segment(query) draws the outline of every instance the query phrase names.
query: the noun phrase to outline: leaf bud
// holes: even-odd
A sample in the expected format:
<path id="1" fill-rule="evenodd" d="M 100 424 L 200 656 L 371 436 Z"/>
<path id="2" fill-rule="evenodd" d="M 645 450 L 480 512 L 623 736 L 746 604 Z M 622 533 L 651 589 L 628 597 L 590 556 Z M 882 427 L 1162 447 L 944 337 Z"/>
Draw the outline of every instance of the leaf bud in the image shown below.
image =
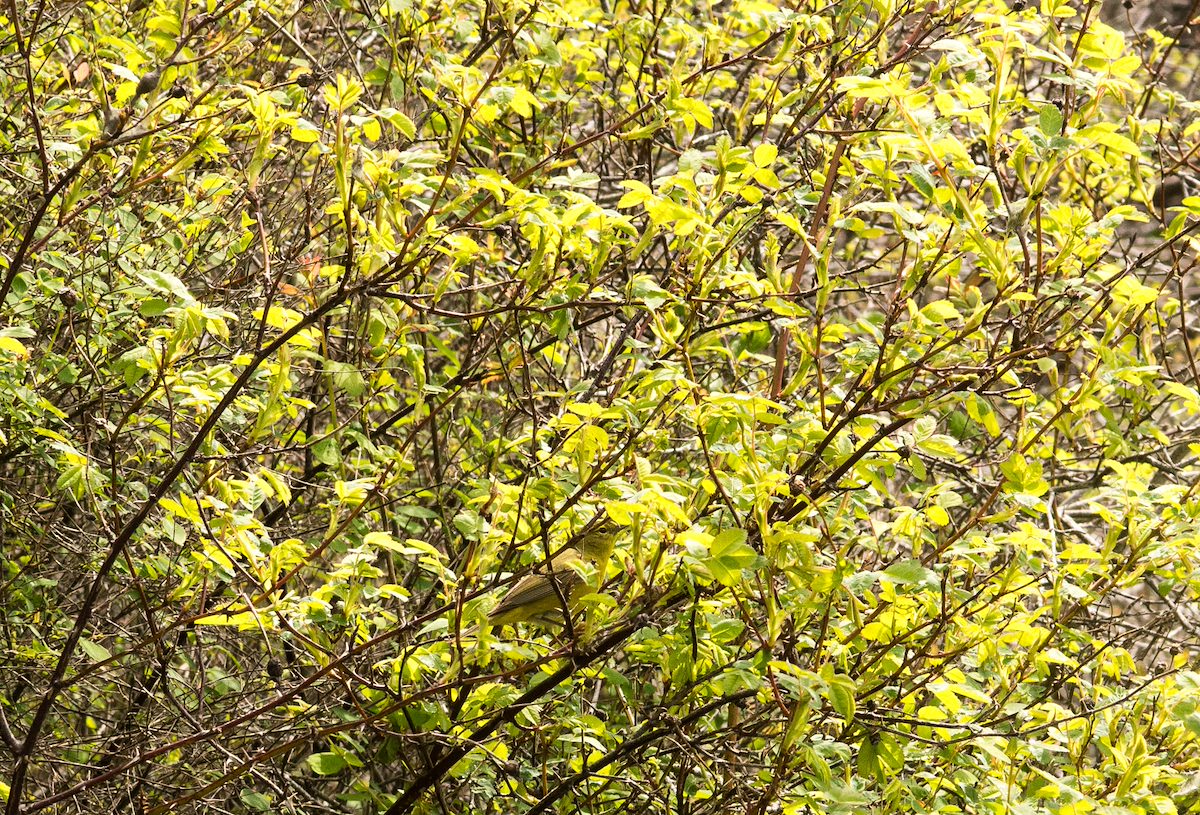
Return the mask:
<path id="1" fill-rule="evenodd" d="M 103 114 L 102 137 L 107 140 L 111 140 L 117 137 L 120 133 L 124 125 L 126 116 L 124 109 L 117 109 L 105 102 Z"/>
<path id="2" fill-rule="evenodd" d="M 153 69 L 141 78 L 136 88 L 135 95 L 140 96 L 146 95 L 158 87 L 162 75 L 158 69 Z"/>

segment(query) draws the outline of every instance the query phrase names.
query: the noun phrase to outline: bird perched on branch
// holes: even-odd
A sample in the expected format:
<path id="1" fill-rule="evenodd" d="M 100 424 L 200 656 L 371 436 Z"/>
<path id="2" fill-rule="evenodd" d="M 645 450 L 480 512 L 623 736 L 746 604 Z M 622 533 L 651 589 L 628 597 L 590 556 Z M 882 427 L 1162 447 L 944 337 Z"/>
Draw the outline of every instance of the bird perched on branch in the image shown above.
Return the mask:
<path id="1" fill-rule="evenodd" d="M 570 611 L 579 598 L 594 590 L 594 586 L 587 585 L 575 566 L 585 562 L 600 568 L 602 577 L 604 568 L 612 554 L 619 526 L 605 516 L 582 532 L 550 560 L 548 570 L 543 563 L 540 569 L 518 581 L 488 615 L 488 625 L 503 626 L 528 621 L 543 624 L 560 624 L 563 618 L 564 603 Z"/>
<path id="2" fill-rule="evenodd" d="M 535 571 L 519 580 L 490 612 L 483 625 L 474 625 L 462 631 L 458 637 L 459 647 L 442 679 L 447 684 L 459 674 L 463 658 L 462 641 L 478 634 L 481 627 L 487 629 L 529 622 L 545 626 L 555 626 L 564 624 L 564 612 L 573 613 L 581 598 L 596 589 L 585 581 L 577 568 L 588 563 L 598 569 L 597 582 L 602 582 L 606 566 L 614 549 L 616 536 L 620 527 L 604 515 L 586 528 L 550 559 L 548 569 L 544 563 Z"/>

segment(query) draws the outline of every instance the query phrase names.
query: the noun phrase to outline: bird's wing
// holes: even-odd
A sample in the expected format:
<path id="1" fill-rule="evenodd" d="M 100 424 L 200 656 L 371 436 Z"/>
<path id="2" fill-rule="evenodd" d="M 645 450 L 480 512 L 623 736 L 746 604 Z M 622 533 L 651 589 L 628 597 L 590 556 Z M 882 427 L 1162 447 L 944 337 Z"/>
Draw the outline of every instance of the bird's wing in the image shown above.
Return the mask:
<path id="1" fill-rule="evenodd" d="M 557 601 L 560 596 L 569 599 L 572 589 L 583 581 L 578 573 L 568 565 L 546 574 L 536 574 L 528 575 L 517 583 L 492 610 L 488 616 L 494 619 L 521 607 L 533 606 L 553 598 Z"/>

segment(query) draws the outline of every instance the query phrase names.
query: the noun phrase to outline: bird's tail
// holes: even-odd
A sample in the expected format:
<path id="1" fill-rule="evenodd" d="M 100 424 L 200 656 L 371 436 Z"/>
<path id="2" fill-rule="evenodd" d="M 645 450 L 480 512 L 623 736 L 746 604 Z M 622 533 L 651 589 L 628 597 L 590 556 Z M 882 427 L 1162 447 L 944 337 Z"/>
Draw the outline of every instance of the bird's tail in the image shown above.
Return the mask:
<path id="1" fill-rule="evenodd" d="M 442 677 L 441 684 L 449 684 L 457 678 L 463 666 L 464 657 L 472 656 L 476 649 L 480 632 L 483 627 L 482 624 L 475 624 L 459 631 L 452 642 L 453 656 L 450 664 Z"/>

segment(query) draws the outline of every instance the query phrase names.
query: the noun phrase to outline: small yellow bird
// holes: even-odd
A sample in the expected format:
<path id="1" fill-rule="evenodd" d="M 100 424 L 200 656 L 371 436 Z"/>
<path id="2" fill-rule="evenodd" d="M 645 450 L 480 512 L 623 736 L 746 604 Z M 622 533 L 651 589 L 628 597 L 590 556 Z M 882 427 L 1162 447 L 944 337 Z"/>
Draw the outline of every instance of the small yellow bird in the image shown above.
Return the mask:
<path id="1" fill-rule="evenodd" d="M 459 635 L 459 648 L 442 678 L 442 682 L 449 683 L 459 674 L 463 658 L 462 642 L 477 635 L 481 629 L 488 630 L 527 621 L 546 626 L 563 625 L 564 598 L 569 612 L 575 610 L 581 598 L 596 588 L 588 584 L 575 568 L 585 561 L 597 568 L 597 582 L 602 583 L 608 561 L 612 554 L 620 527 L 605 516 L 586 527 L 567 547 L 550 559 L 549 570 L 536 571 L 519 580 L 490 612 L 485 622 L 465 629 Z"/>
<path id="2" fill-rule="evenodd" d="M 546 625 L 563 623 L 563 600 L 567 601 L 568 609 L 572 610 L 579 599 L 597 588 L 587 584 L 574 566 L 586 561 L 600 570 L 599 579 L 603 579 L 604 568 L 612 554 L 620 526 L 605 516 L 587 528 L 550 560 L 549 569 L 530 574 L 520 580 L 489 613 L 487 621 L 490 626 L 503 626 L 528 621 Z"/>

